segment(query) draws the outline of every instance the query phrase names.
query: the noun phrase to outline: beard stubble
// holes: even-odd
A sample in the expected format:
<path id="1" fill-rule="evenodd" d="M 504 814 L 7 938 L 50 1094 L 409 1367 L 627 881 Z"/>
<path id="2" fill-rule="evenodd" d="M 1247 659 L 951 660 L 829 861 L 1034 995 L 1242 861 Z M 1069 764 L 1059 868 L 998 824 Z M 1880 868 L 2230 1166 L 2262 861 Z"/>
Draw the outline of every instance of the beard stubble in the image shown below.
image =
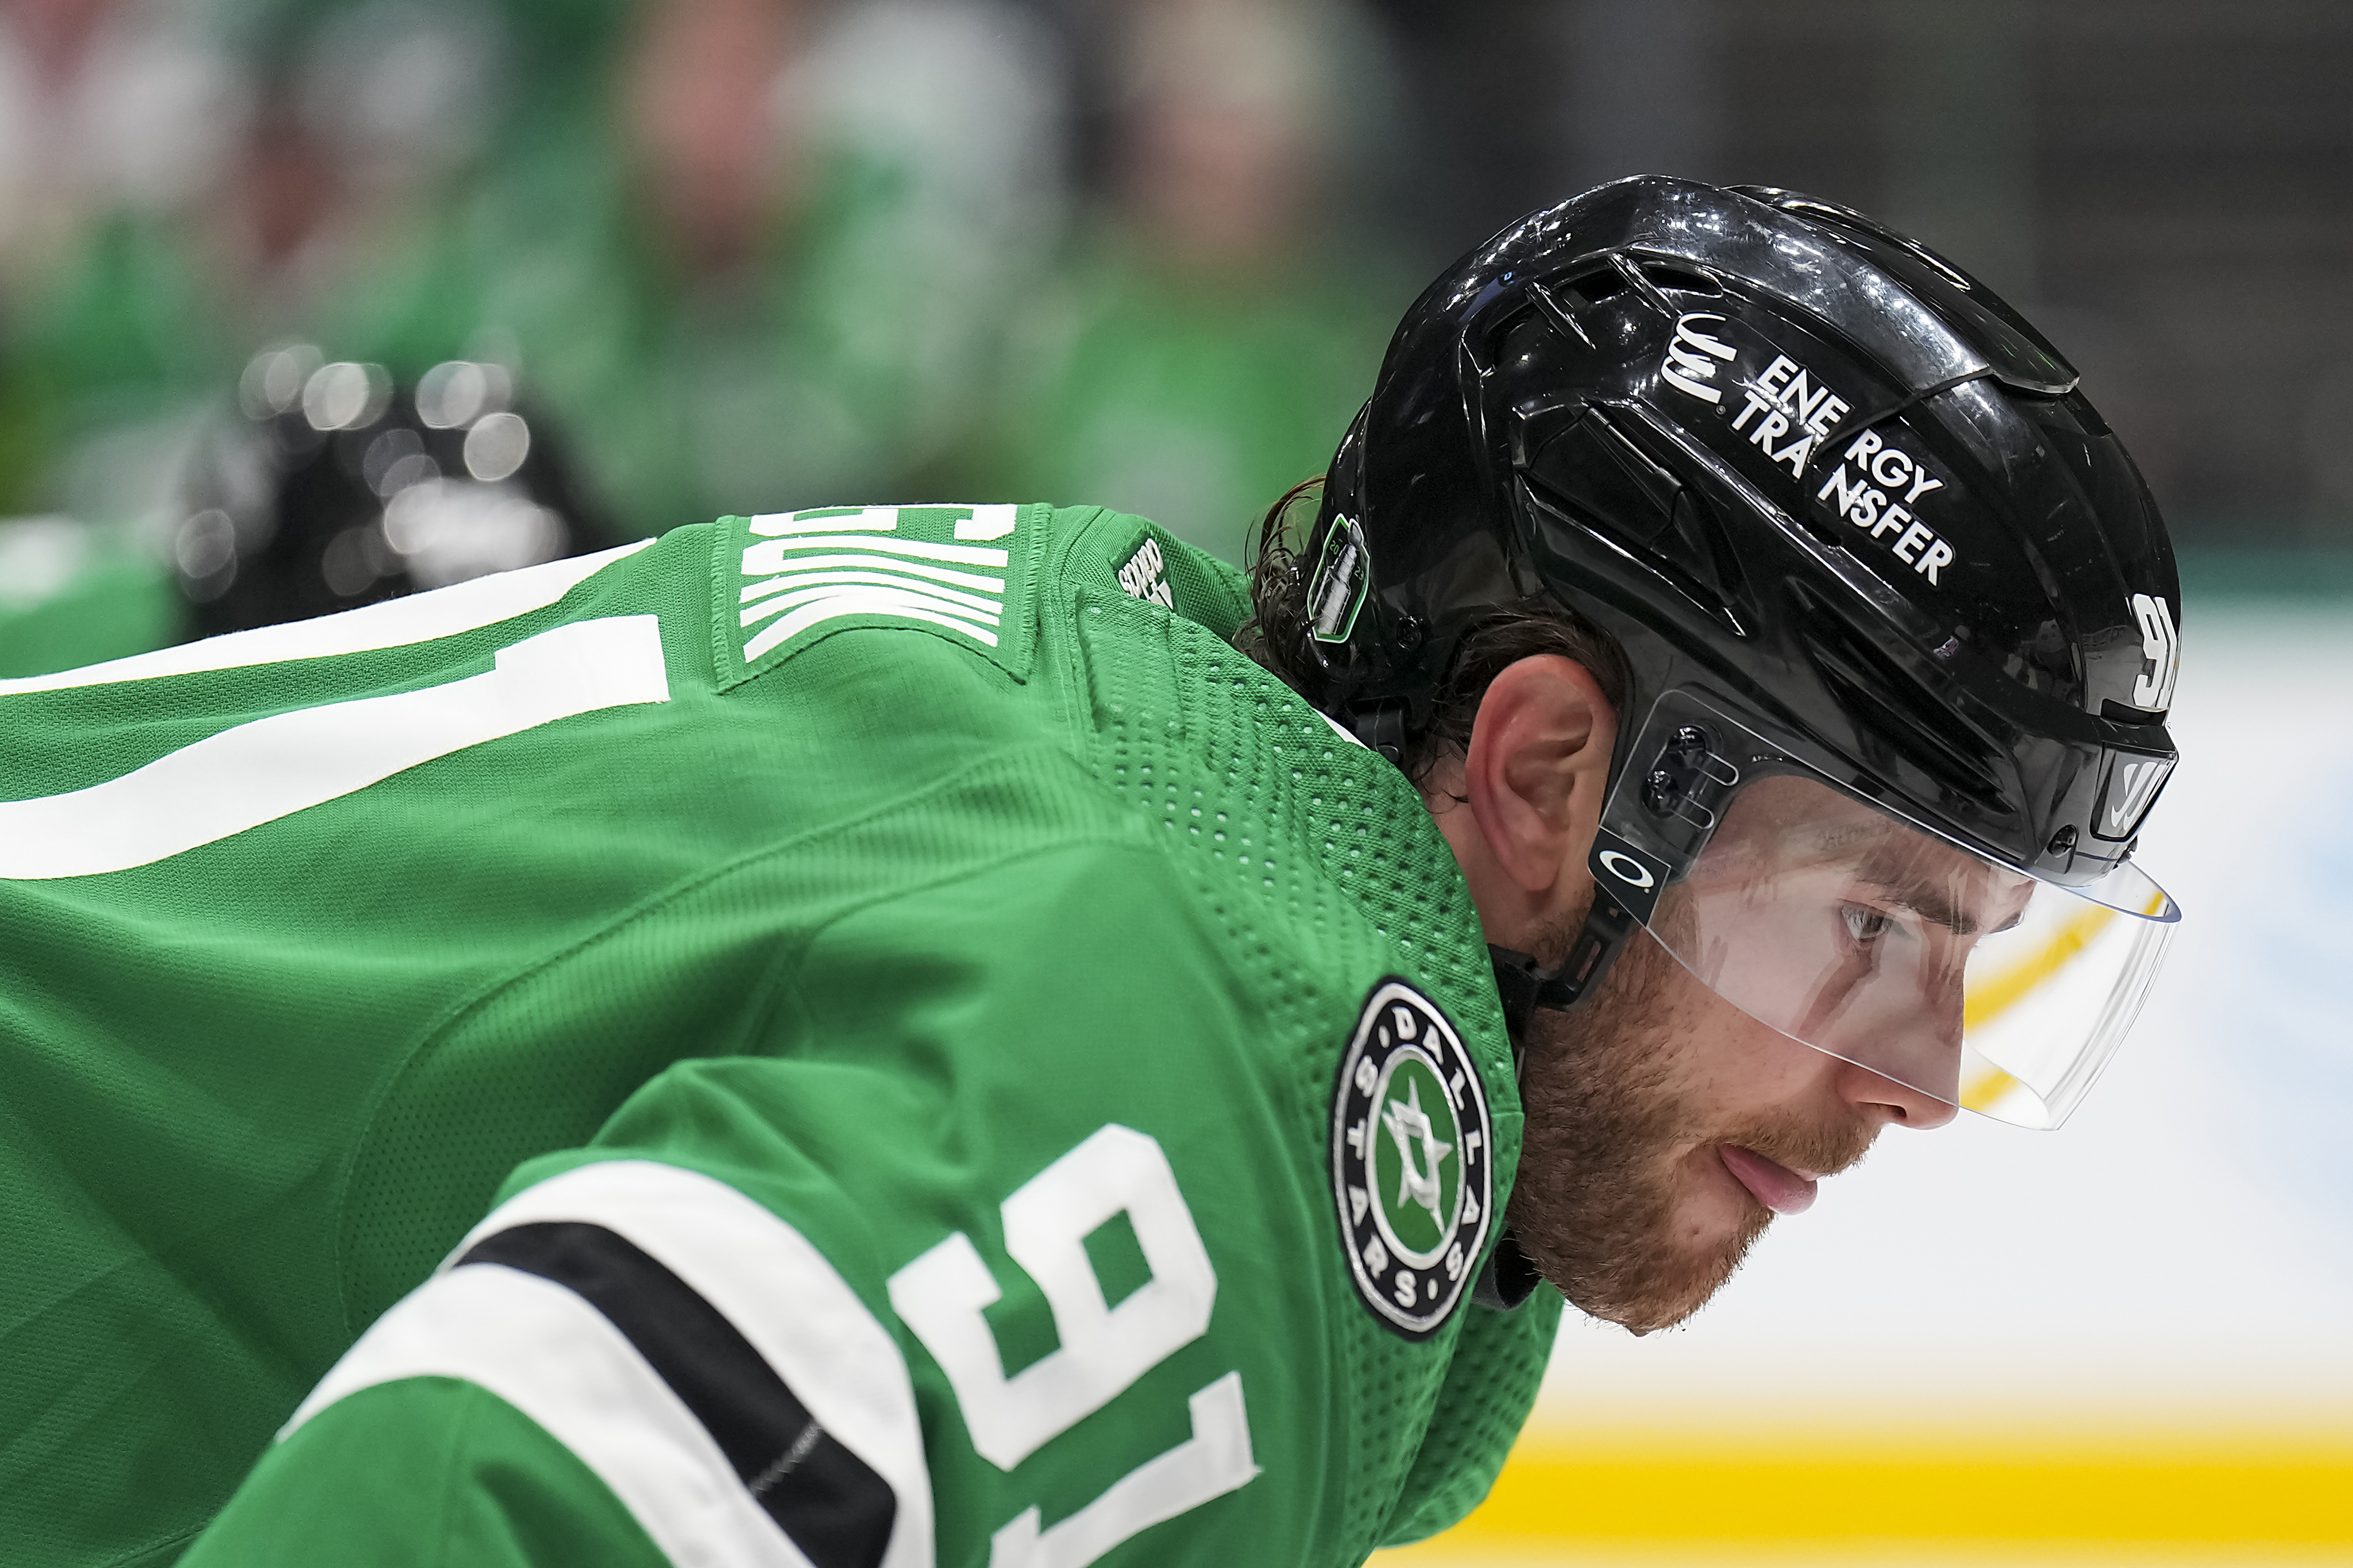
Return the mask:
<path id="1" fill-rule="evenodd" d="M 1795 1166 L 1829 1173 L 1858 1162 L 1872 1138 L 1864 1125 L 1814 1131 L 1772 1126 L 1703 1130 L 1677 1089 L 1678 1068 L 1694 1047 L 1684 992 L 1696 984 L 1648 933 L 1637 933 L 1589 1004 L 1570 1013 L 1539 1012 L 1528 1026 L 1522 1091 L 1526 1118 L 1519 1172 L 1507 1212 L 1514 1237 L 1532 1263 L 1580 1310 L 1642 1334 L 1679 1324 L 1696 1311 L 1729 1279 L 1774 1216 L 1756 1203 L 1728 1236 L 1688 1236 L 1677 1214 L 1688 1170 L 1680 1155 L 1703 1142 L 1732 1142 Z"/>

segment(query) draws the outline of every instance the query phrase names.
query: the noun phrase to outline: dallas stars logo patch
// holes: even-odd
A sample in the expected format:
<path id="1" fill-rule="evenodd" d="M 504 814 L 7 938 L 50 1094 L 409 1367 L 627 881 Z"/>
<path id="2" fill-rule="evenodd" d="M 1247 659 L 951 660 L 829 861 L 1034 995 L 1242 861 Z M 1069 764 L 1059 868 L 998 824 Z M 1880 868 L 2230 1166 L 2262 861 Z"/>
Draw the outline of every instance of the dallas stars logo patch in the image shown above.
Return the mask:
<path id="1" fill-rule="evenodd" d="M 1493 1194 L 1491 1131 L 1481 1079 L 1456 1034 L 1435 1005 L 1401 981 L 1381 983 L 1368 998 L 1341 1066 L 1334 1100 L 1333 1164 L 1335 1194 L 1352 1271 L 1364 1300 L 1380 1319 L 1409 1339 L 1424 1339 L 1438 1329 L 1469 1285 L 1488 1233 Z"/>

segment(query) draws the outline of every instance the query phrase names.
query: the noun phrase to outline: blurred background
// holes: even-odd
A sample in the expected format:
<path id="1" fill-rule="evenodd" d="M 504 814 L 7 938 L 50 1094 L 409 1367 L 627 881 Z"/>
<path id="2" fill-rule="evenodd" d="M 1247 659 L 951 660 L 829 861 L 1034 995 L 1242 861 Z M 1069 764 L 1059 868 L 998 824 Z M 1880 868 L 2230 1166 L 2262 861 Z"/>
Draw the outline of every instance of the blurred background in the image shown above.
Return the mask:
<path id="1" fill-rule="evenodd" d="M 1889 1148 L 1764 1245 L 1747 1274 L 1686 1330 L 1641 1341 L 1572 1321 L 1538 1415 L 1489 1508 L 1406 1563 L 2353 1561 L 2353 1056 L 2333 982 L 2353 966 L 2353 837 L 2327 791 L 2280 786 L 2279 767 L 2353 773 L 2353 8 L 2330 0 L 0 0 L 0 678 L 71 667 L 208 633 L 354 605 L 734 512 L 942 496 L 1103 503 L 1147 514 L 1229 559 L 1269 500 L 1324 466 L 1419 284 L 1513 216 L 1609 177 L 1649 171 L 1789 186 L 1862 207 L 1924 237 L 2007 294 L 2062 345 L 2147 474 L 2184 549 L 2186 661 L 2176 710 L 2185 759 L 2143 851 L 2190 914 L 2148 1021 L 2093 1104 L 2056 1137 L 1975 1125 Z"/>
<path id="2" fill-rule="evenodd" d="M 2353 576 L 2353 313 L 2340 286 L 2353 228 L 2352 9 L 2323 0 L 1495 0 L 1446 6 L 1408 0 L 6 0 L 0 4 L 0 675 L 290 613 L 310 614 L 712 516 L 921 494 L 1099 501 L 1147 514 L 1229 558 L 1267 501 L 1324 464 L 1419 282 L 1517 214 L 1609 177 L 1645 170 L 1790 186 L 1857 205 L 1923 235 L 2023 306 L 2072 355 L 2169 511 L 2201 583 L 2311 592 Z"/>

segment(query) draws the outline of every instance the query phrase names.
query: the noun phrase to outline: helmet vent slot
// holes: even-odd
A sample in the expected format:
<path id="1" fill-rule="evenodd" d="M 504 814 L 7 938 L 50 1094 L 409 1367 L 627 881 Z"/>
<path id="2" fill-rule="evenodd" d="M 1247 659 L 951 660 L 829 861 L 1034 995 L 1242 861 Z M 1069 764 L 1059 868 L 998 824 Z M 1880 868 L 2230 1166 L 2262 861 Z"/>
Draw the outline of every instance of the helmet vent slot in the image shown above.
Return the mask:
<path id="1" fill-rule="evenodd" d="M 1641 273 L 1660 289 L 1695 293 L 1720 294 L 1723 290 L 1712 277 L 1694 268 L 1662 262 L 1647 260 L 1639 264 Z"/>
<path id="2" fill-rule="evenodd" d="M 1614 266 L 1605 263 L 1549 285 L 1550 291 L 1563 302 L 1573 308 L 1588 306 L 1608 299 L 1630 287 L 1628 278 Z"/>
<path id="3" fill-rule="evenodd" d="M 1997 811 L 2004 806 L 2000 781 L 1987 764 L 1989 744 L 1962 722 L 1948 703 L 1904 669 L 1891 657 L 1841 615 L 1800 594 L 1801 623 L 1808 654 L 1833 696 L 1866 736 L 1875 738 L 1941 787 Z M 1876 765 L 1882 760 L 1867 755 L 1861 760 Z"/>
<path id="4" fill-rule="evenodd" d="M 1741 581 L 1739 567 L 1702 501 L 1668 466 L 1678 455 L 1671 443 L 1650 426 L 1641 410 L 1591 404 L 1578 413 L 1572 407 L 1535 410 L 1523 416 L 1514 432 L 1515 458 L 1540 506 L 1609 538 L 1736 636 L 1748 635 L 1730 603 Z"/>
<path id="5" fill-rule="evenodd" d="M 1532 479 L 1609 532 L 1635 546 L 1647 546 L 1671 522 L 1680 483 L 1672 475 L 1634 445 L 1599 407 L 1588 407 L 1582 416 L 1531 453 L 1525 465 Z"/>

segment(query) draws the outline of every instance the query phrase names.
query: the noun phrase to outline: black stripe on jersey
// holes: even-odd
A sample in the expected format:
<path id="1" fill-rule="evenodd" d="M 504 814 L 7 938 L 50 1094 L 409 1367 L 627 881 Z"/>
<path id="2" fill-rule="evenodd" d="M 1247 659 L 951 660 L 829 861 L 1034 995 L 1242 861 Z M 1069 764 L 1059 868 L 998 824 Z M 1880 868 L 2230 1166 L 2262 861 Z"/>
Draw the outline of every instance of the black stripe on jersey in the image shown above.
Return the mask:
<path id="1" fill-rule="evenodd" d="M 889 1483 L 824 1430 L 771 1366 L 721 1312 L 662 1264 L 612 1230 L 586 1222 L 543 1222 L 518 1226 L 489 1236 L 464 1253 L 456 1265 L 497 1264 L 545 1278 L 574 1291 L 597 1309 L 638 1350 L 704 1426 L 754 1497 L 816 1568 L 877 1568 L 890 1540 L 897 1500 Z"/>

